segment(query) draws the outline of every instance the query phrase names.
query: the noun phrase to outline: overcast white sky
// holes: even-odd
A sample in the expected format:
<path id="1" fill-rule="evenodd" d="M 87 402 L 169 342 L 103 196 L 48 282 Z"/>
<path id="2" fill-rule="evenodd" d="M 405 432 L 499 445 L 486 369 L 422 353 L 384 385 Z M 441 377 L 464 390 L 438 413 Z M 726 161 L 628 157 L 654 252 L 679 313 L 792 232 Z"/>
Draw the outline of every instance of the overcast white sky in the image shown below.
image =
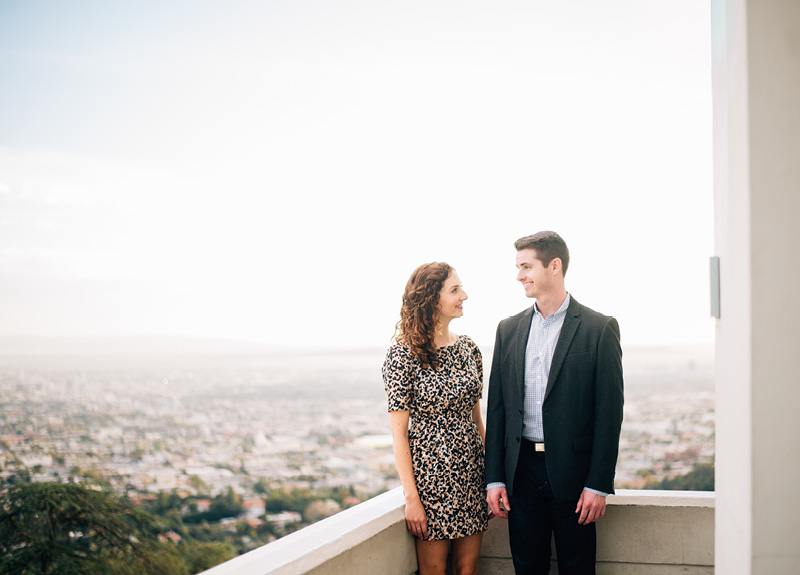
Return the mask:
<path id="1" fill-rule="evenodd" d="M 455 331 L 472 335 L 480 344 L 492 344 L 497 321 L 530 305 L 515 279 L 513 240 L 542 229 L 559 230 L 573 252 L 566 288 L 581 302 L 620 319 L 624 344 L 708 343 L 714 338 L 708 303 L 708 259 L 713 253 L 709 5 L 696 0 L 356 1 L 257 1 L 32 2 L 9 0 L 0 3 L 0 335 L 187 335 L 291 345 L 384 346 L 389 344 L 406 278 L 419 263 L 441 259 L 456 267 L 471 298 Z"/>

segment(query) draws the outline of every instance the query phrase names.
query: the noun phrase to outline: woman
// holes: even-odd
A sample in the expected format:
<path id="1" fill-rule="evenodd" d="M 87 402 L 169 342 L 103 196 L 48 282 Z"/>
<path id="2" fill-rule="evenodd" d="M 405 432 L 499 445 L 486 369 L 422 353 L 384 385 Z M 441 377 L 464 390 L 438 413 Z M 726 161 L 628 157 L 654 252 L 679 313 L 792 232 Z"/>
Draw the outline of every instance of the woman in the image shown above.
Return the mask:
<path id="1" fill-rule="evenodd" d="M 470 338 L 450 333 L 450 321 L 463 315 L 462 304 L 468 297 L 455 270 L 449 264 L 436 262 L 419 266 L 411 276 L 405 289 L 394 345 L 388 350 L 382 372 L 387 394 L 395 457 L 406 500 L 406 521 L 408 530 L 415 536 L 420 575 L 445 574 L 449 546 L 452 542 L 453 574 L 468 575 L 477 573 L 482 535 L 488 524 L 488 510 L 485 498 L 483 441 L 485 437 L 479 402 L 482 392 L 483 371 L 481 351 Z"/>

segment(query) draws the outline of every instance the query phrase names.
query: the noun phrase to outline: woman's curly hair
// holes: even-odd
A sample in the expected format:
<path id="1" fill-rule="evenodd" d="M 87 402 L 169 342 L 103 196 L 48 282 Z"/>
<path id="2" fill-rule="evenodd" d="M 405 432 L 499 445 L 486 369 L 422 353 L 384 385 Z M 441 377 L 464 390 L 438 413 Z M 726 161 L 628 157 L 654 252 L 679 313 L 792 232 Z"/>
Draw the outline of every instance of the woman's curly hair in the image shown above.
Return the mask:
<path id="1" fill-rule="evenodd" d="M 397 342 L 405 344 L 419 360 L 423 367 L 439 368 L 435 342 L 438 314 L 439 295 L 446 281 L 453 269 L 449 264 L 442 262 L 432 262 L 418 267 L 412 274 L 407 283 L 403 296 L 399 322 L 396 326 L 395 338 Z"/>

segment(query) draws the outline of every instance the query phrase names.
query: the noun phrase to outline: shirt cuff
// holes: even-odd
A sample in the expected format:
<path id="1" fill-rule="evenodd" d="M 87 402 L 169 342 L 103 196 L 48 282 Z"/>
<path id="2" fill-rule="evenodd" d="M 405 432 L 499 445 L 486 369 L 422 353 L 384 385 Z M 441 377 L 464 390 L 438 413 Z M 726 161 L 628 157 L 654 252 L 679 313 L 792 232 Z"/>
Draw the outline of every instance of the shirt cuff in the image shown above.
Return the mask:
<path id="1" fill-rule="evenodd" d="M 487 490 L 499 487 L 506 487 L 506 484 L 502 482 L 495 482 L 487 484 L 486 488 Z"/>
<path id="2" fill-rule="evenodd" d="M 584 487 L 584 490 L 589 492 L 603 496 L 607 496 L 609 494 L 604 492 L 593 489 L 586 487 Z"/>

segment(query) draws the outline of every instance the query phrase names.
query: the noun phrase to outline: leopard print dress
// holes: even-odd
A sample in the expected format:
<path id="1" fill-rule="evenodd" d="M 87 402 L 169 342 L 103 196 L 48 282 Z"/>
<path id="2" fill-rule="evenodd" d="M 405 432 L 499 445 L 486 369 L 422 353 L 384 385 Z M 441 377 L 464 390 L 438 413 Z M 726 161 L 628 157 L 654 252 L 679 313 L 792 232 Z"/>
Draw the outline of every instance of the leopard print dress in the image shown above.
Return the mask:
<path id="1" fill-rule="evenodd" d="M 428 540 L 442 540 L 469 536 L 485 531 L 488 526 L 488 509 L 484 484 L 484 448 L 477 426 L 471 417 L 473 407 L 481 399 L 483 380 L 482 356 L 476 344 L 468 336 L 459 336 L 454 344 L 438 349 L 439 369 L 422 368 L 418 359 L 403 344 L 395 344 L 388 350 L 382 371 L 390 411 L 409 411 L 411 420 L 408 435 L 416 486 L 428 520 Z"/>

